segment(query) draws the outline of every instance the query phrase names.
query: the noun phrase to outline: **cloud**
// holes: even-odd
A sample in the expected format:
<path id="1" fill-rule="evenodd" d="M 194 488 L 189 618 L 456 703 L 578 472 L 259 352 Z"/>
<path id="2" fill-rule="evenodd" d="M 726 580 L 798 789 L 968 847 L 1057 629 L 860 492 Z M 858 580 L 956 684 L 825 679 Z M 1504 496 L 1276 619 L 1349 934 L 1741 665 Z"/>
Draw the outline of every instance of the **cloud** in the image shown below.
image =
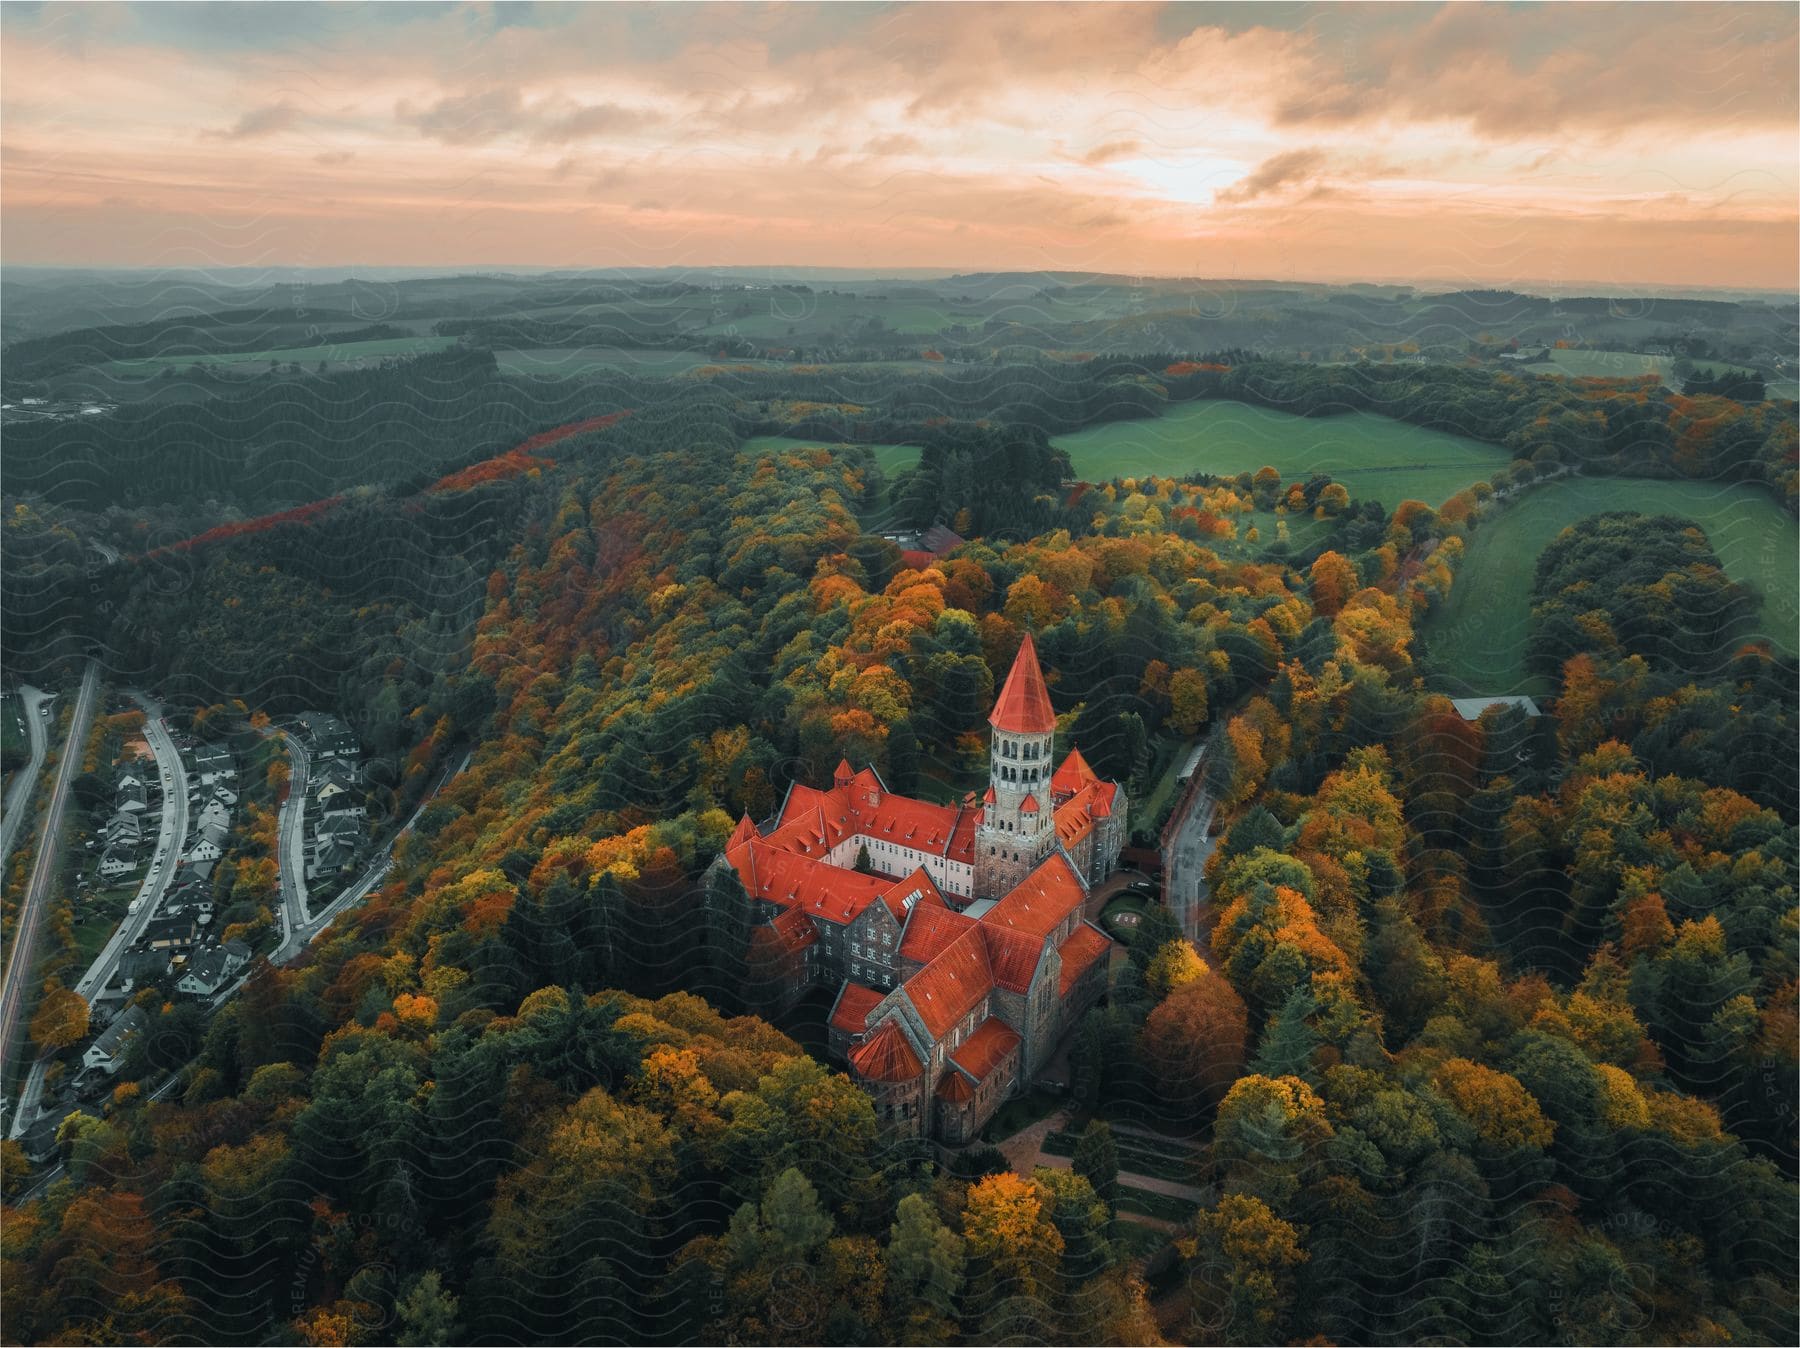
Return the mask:
<path id="1" fill-rule="evenodd" d="M 450 145 L 470 145 L 486 143 L 519 130 L 523 116 L 523 102 L 519 88 L 512 87 L 448 96 L 420 110 L 403 102 L 396 110 L 397 121 L 413 127 L 423 136 Z"/>
<path id="2" fill-rule="evenodd" d="M 1218 194 L 1221 203 L 1245 204 L 1285 188 L 1315 182 L 1326 164 L 1326 155 L 1316 147 L 1280 153 L 1265 160 L 1247 176 Z"/>
<path id="3" fill-rule="evenodd" d="M 541 124 L 531 133 L 533 139 L 541 143 L 554 144 L 637 131 L 660 120 L 656 115 L 643 110 L 610 103 L 600 103 L 578 107 Z"/>
<path id="4" fill-rule="evenodd" d="M 243 113 L 232 127 L 221 130 L 210 130 L 203 133 L 206 137 L 230 141 L 242 141 L 266 137 L 291 128 L 299 121 L 301 110 L 284 101 L 259 107 Z"/>
<path id="5" fill-rule="evenodd" d="M 1796 109 L 1795 67 L 1800 63 L 1800 28 L 1793 6 L 1667 5 L 1506 6 L 1453 3 L 1409 22 L 1369 21 L 1364 32 L 1352 26 L 1316 46 L 1314 58 L 1277 97 L 1273 111 L 1277 125 L 1351 125 L 1391 119 L 1463 121 L 1486 137 L 1505 138 L 1526 132 L 1585 131 L 1615 135 L 1653 127 L 1793 126 Z"/>
<path id="6" fill-rule="evenodd" d="M 1107 142 L 1093 148 L 1081 157 L 1081 163 L 1090 166 L 1099 166 L 1114 160 L 1135 156 L 1142 151 L 1142 143 L 1135 139 L 1122 139 Z"/>
<path id="7" fill-rule="evenodd" d="M 356 158 L 356 152 L 347 150 L 321 152 L 313 156 L 313 162 L 323 165 L 332 166 L 345 164 Z"/>
<path id="8" fill-rule="evenodd" d="M 919 154 L 925 150 L 924 144 L 915 136 L 904 133 L 889 133 L 871 138 L 862 145 L 861 154 L 879 157 L 897 157 Z"/>
<path id="9" fill-rule="evenodd" d="M 396 110 L 397 120 L 416 129 L 423 136 L 451 146 L 479 145 L 514 136 L 545 145 L 560 145 L 639 130 L 660 120 L 656 113 L 608 102 L 581 104 L 562 97 L 549 97 L 528 105 L 518 87 L 504 87 L 448 96 L 422 109 L 403 102 Z"/>

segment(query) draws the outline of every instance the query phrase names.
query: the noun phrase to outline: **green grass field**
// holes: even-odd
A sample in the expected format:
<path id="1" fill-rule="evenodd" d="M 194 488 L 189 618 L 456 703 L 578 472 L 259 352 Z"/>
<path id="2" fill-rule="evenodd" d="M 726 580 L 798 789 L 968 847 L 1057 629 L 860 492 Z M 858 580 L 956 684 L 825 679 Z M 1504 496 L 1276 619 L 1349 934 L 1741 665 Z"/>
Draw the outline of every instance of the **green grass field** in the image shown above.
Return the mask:
<path id="1" fill-rule="evenodd" d="M 1674 358 L 1619 351 L 1555 349 L 1549 352 L 1551 367 L 1548 371 L 1541 364 L 1524 367 L 1539 372 L 1550 372 L 1573 377 L 1627 378 L 1651 374 L 1666 379 Z"/>
<path id="2" fill-rule="evenodd" d="M 156 374 L 167 368 L 185 369 L 195 365 L 267 366 L 272 360 L 281 364 L 295 363 L 312 370 L 322 360 L 329 367 L 339 367 L 399 356 L 408 356 L 444 350 L 455 344 L 455 338 L 431 336 L 411 337 L 216 355 L 173 355 L 112 362 L 104 367 L 110 373 L 121 375 Z"/>
<path id="3" fill-rule="evenodd" d="M 1442 679 L 1453 691 L 1479 694 L 1542 693 L 1551 691 L 1547 680 L 1527 675 L 1522 661 L 1530 620 L 1530 590 L 1538 555 L 1562 529 L 1591 514 L 1619 509 L 1682 516 L 1701 524 L 1732 578 L 1757 586 L 1764 598 L 1758 631 L 1786 650 L 1796 649 L 1796 624 L 1800 619 L 1800 527 L 1766 492 L 1744 485 L 1609 478 L 1574 478 L 1547 483 L 1504 505 L 1472 535 L 1447 605 L 1428 621 L 1426 633 Z"/>
<path id="4" fill-rule="evenodd" d="M 1506 466 L 1511 457 L 1500 447 L 1362 412 L 1324 418 L 1307 418 L 1235 402 L 1210 400 L 1175 404 L 1161 417 L 1113 423 L 1056 438 L 1055 444 L 1069 452 L 1077 475 L 1096 482 L 1119 476 L 1178 475 L 1200 472 L 1230 475 L 1273 465 L 1289 482 L 1322 471 L 1344 483 L 1354 497 L 1378 499 L 1390 507 L 1404 499 L 1420 499 L 1437 506 L 1457 491 Z"/>
<path id="5" fill-rule="evenodd" d="M 598 370 L 625 371 L 650 377 L 678 375 L 702 366 L 717 364 L 768 364 L 760 361 L 717 361 L 709 354 L 694 351 L 615 347 L 515 349 L 496 351 L 496 361 L 501 373 L 519 375 L 578 376 Z"/>
<path id="6" fill-rule="evenodd" d="M 1647 355 L 1639 353 L 1601 350 L 1552 350 L 1549 354 L 1553 373 L 1575 377 L 1595 377 L 1616 378 L 1655 374 L 1671 387 L 1676 386 L 1670 371 L 1675 362 L 1675 357 Z M 1767 395 L 1773 398 L 1795 399 L 1798 386 L 1794 379 L 1768 379 L 1766 383 Z M 1694 361 L 1695 369 L 1713 374 L 1725 368 L 1745 368 L 1730 362 Z M 1524 368 L 1545 372 L 1543 365 L 1531 365 Z"/>

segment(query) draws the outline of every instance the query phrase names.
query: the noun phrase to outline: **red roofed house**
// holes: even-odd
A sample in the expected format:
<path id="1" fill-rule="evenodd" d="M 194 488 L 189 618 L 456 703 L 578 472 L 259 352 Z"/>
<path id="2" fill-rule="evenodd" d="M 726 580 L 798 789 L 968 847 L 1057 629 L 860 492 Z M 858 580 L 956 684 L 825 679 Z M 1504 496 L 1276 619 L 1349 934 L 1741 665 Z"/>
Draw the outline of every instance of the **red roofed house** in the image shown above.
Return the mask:
<path id="1" fill-rule="evenodd" d="M 878 1116 L 897 1131 L 960 1143 L 972 1139 L 1004 1099 L 1046 1064 L 1059 1040 L 1105 989 L 1110 940 L 1082 917 L 1088 886 L 1114 869 L 1124 836 L 1127 802 L 1119 784 L 1100 781 L 1077 751 L 1053 772 L 1054 713 L 1031 638 L 1027 635 L 990 717 L 990 783 L 980 805 L 941 806 L 889 793 L 874 770 L 840 763 L 829 792 L 795 784 L 766 837 L 746 818 L 735 831 L 722 858 L 744 884 L 760 923 L 752 932 L 751 955 L 788 1005 L 815 984 L 840 985 L 828 1025 L 829 1045 L 874 1098 Z M 874 875 L 853 869 L 864 848 Z"/>

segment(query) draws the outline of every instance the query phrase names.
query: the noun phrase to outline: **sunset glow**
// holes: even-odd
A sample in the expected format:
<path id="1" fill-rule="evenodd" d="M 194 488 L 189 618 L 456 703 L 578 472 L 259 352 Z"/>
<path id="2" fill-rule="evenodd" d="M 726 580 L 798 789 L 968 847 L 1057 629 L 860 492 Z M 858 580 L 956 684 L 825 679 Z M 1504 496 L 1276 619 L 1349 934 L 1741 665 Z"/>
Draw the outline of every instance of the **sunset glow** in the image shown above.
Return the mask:
<path id="1" fill-rule="evenodd" d="M 8 264 L 541 266 L 790 265 L 955 269 L 1047 268 L 1217 276 L 1792 287 L 1796 282 L 1796 10 L 1791 6 L 772 6 L 112 6 L 8 5 L 4 12 L 4 259 Z"/>

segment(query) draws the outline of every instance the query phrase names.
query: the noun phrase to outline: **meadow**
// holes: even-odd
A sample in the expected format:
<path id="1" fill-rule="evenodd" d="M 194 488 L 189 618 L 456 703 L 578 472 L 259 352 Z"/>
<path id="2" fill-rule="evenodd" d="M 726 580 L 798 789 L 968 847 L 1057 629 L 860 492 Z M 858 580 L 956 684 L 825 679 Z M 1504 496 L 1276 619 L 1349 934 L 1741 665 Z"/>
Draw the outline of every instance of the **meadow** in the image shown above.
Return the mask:
<path id="1" fill-rule="evenodd" d="M 1594 377 L 1617 378 L 1654 374 L 1670 387 L 1678 387 L 1670 372 L 1676 358 L 1631 352 L 1600 350 L 1554 349 L 1548 353 L 1555 374 L 1573 377 Z M 1796 398 L 1796 381 L 1792 379 L 1768 379 L 1766 385 L 1769 396 L 1790 399 Z M 1711 374 L 1732 366 L 1730 362 L 1694 361 L 1694 365 L 1700 371 Z M 1529 369 L 1543 370 L 1541 366 L 1528 366 Z"/>
<path id="2" fill-rule="evenodd" d="M 578 376 L 598 370 L 623 371 L 651 377 L 678 375 L 699 367 L 719 363 L 742 364 L 766 364 L 758 361 L 717 362 L 711 354 L 687 350 L 616 347 L 580 347 L 576 348 L 539 348 L 496 350 L 495 355 L 499 370 L 504 374 L 543 376 Z"/>
<path id="3" fill-rule="evenodd" d="M 1796 649 L 1796 625 L 1800 618 L 1800 526 L 1764 491 L 1747 485 L 1615 478 L 1572 478 L 1546 483 L 1503 505 L 1472 534 L 1447 604 L 1427 622 L 1425 631 L 1440 680 L 1451 692 L 1477 694 L 1548 693 L 1550 681 L 1527 673 L 1522 660 L 1530 622 L 1531 586 L 1539 553 L 1562 529 L 1591 514 L 1620 509 L 1694 519 L 1705 531 L 1731 577 L 1754 585 L 1764 597 L 1757 631 L 1785 650 Z"/>
<path id="4" fill-rule="evenodd" d="M 1110 423 L 1056 438 L 1055 443 L 1069 452 L 1077 476 L 1093 481 L 1152 474 L 1178 476 L 1199 472 L 1231 475 L 1273 465 L 1290 482 L 1320 471 L 1345 484 L 1353 497 L 1379 500 L 1391 508 L 1401 500 L 1418 499 L 1437 506 L 1459 490 L 1506 466 L 1511 459 L 1503 448 L 1464 437 L 1417 427 L 1372 413 L 1356 412 L 1325 418 L 1307 418 L 1232 401 L 1210 400 L 1174 404 L 1160 417 Z"/>
<path id="5" fill-rule="evenodd" d="M 170 368 L 184 370 L 193 366 L 266 366 L 271 362 L 282 364 L 295 363 L 312 370 L 322 361 L 330 368 L 341 368 L 392 357 L 402 357 L 442 351 L 455 344 L 455 338 L 432 336 L 411 337 L 267 350 L 246 353 L 169 355 L 111 362 L 102 368 L 112 375 L 154 375 Z"/>

